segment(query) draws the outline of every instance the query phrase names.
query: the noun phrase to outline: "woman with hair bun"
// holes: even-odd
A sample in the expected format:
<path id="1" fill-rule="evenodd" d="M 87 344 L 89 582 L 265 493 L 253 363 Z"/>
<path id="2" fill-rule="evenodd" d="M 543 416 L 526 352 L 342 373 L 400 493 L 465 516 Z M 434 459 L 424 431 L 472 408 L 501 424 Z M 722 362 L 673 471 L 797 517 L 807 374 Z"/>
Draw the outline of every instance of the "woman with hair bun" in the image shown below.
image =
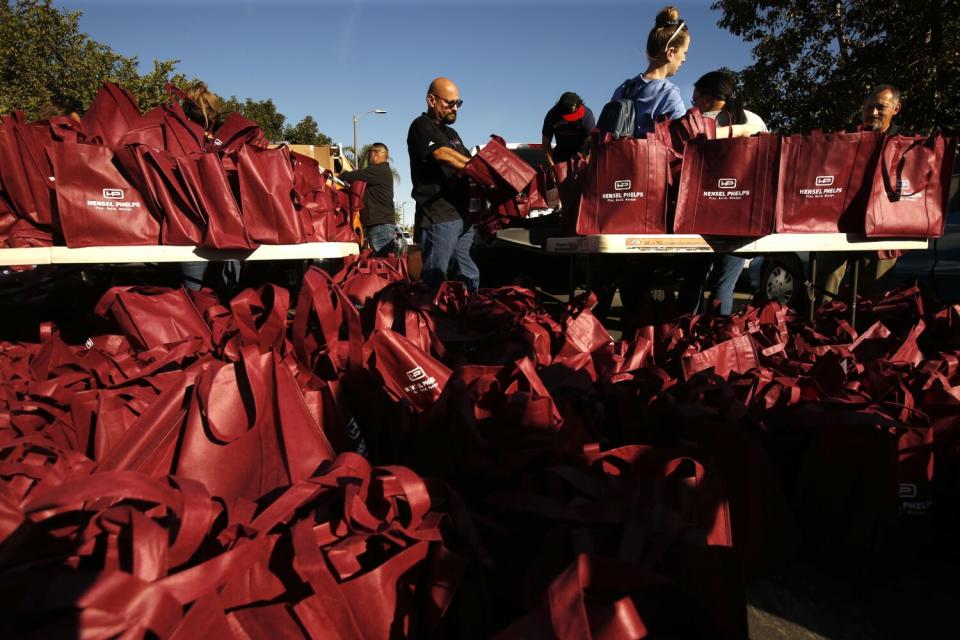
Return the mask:
<path id="1" fill-rule="evenodd" d="M 635 130 L 633 136 L 641 136 L 654 130 L 654 122 L 661 115 L 673 120 L 683 115 L 686 111 L 679 89 L 667 79 L 675 75 L 685 60 L 690 41 L 689 30 L 674 6 L 667 6 L 657 14 L 654 28 L 649 32 L 646 48 L 648 67 L 643 73 L 622 83 L 614 92 L 612 100 L 630 99 L 634 101 Z"/>
<path id="2" fill-rule="evenodd" d="M 687 113 L 679 89 L 667 79 L 675 75 L 684 62 L 690 42 L 689 30 L 674 6 L 667 6 L 657 14 L 654 26 L 648 34 L 646 49 L 648 65 L 643 73 L 622 83 L 614 92 L 611 101 L 626 99 L 634 102 L 634 137 L 641 137 L 654 130 L 654 122 L 662 116 L 673 120 Z M 650 272 L 656 269 L 656 262 L 648 256 L 624 269 L 618 264 L 615 271 L 612 263 L 597 261 L 602 278 L 608 278 L 617 283 L 608 286 L 601 294 L 601 300 L 593 310 L 596 315 L 604 318 L 616 287 L 620 287 L 625 326 L 631 327 L 651 290 Z"/>

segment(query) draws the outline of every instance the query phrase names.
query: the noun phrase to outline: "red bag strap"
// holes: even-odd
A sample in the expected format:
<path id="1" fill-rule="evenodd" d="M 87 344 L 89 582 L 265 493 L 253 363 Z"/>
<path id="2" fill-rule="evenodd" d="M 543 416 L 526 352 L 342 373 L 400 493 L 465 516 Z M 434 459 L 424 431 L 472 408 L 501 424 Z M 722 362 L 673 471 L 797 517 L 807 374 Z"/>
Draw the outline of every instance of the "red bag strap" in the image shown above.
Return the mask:
<path id="1" fill-rule="evenodd" d="M 265 284 L 256 291 L 249 289 L 243 291 L 230 301 L 230 307 L 243 345 L 256 345 L 262 353 L 272 348 L 281 349 L 285 341 L 287 317 L 289 310 L 289 290 L 272 284 Z"/>
<path id="2" fill-rule="evenodd" d="M 885 140 L 881 156 L 882 175 L 888 192 L 904 196 L 911 196 L 923 192 L 935 172 L 936 156 L 935 148 L 928 148 L 928 143 L 933 142 L 933 134 L 926 140 L 916 139 L 905 147 L 897 136 L 888 136 Z M 918 184 L 911 183 L 913 191 L 909 193 L 900 193 L 902 171 L 906 154 L 919 148 L 927 149 L 926 170 Z M 896 183 L 891 182 L 895 176 Z"/>
<path id="3" fill-rule="evenodd" d="M 664 579 L 640 568 L 597 557 L 580 554 L 574 562 L 549 585 L 546 595 L 552 630 L 557 638 L 576 638 L 589 639 L 594 637 L 643 638 L 649 634 L 628 594 L 612 606 L 612 617 L 605 616 L 602 622 L 602 633 L 594 634 L 591 630 L 591 622 L 587 614 L 586 593 L 591 590 L 609 590 L 629 593 L 643 584 L 654 585 L 671 584 Z"/>
<path id="4" fill-rule="evenodd" d="M 347 365 L 356 373 L 362 368 L 363 335 L 358 311 L 326 272 L 313 267 L 304 274 L 293 327 L 293 342 L 297 355 L 301 362 L 314 364 L 314 350 L 320 347 L 315 338 L 308 334 L 309 320 L 313 315 L 317 318 L 325 345 L 335 366 Z M 340 340 L 340 330 L 344 323 L 344 316 L 348 327 L 349 350 L 347 363 L 341 363 L 336 354 Z"/>
<path id="5" fill-rule="evenodd" d="M 155 503 L 169 507 L 179 514 L 182 510 L 182 497 L 177 491 L 162 481 L 153 479 L 141 473 L 129 471 L 107 471 L 73 479 L 67 482 L 34 492 L 24 502 L 22 506 L 24 513 L 44 512 L 48 514 L 60 512 L 89 501 L 98 501 L 113 499 L 133 499 Z"/>
<path id="6" fill-rule="evenodd" d="M 227 443 L 240 439 L 256 422 L 259 415 L 266 411 L 273 398 L 273 383 L 270 365 L 273 353 L 263 354 L 254 346 L 247 346 L 240 350 L 240 360 L 235 363 L 222 363 L 218 366 L 214 365 L 201 374 L 195 385 L 195 393 L 210 433 L 220 442 Z"/>

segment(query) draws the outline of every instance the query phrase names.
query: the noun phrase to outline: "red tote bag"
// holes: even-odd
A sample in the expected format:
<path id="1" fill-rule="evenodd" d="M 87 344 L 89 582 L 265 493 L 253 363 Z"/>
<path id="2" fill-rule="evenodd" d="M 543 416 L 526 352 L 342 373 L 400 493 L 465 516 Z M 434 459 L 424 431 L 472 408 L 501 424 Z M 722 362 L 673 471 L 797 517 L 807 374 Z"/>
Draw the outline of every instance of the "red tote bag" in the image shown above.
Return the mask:
<path id="1" fill-rule="evenodd" d="M 4 117 L 0 116 L 0 187 L 2 187 L 2 195 L 12 211 L 16 213 L 18 217 L 29 219 L 31 215 L 35 216 L 35 207 L 32 194 L 27 181 L 13 130 L 16 115 Z"/>
<path id="2" fill-rule="evenodd" d="M 815 131 L 808 134 L 783 137 L 781 142 L 779 179 L 776 208 L 776 232 L 781 233 L 863 233 L 867 205 L 872 179 L 879 157 L 884 137 L 882 133 L 869 131 L 854 133 L 823 133 Z"/>
<path id="3" fill-rule="evenodd" d="M 255 345 L 243 348 L 239 362 L 222 364 L 214 363 L 197 380 L 172 473 L 203 482 L 211 494 L 232 502 L 239 497 L 255 501 L 272 490 L 310 477 L 324 461 L 333 459 L 336 455 L 321 426 L 307 406 L 291 372 L 274 351 L 260 353 Z"/>
<path id="4" fill-rule="evenodd" d="M 751 237 L 765 236 L 773 231 L 779 154 L 779 138 L 768 133 L 750 137 L 713 140 L 699 138 L 689 141 L 685 146 L 674 228 L 675 233 Z"/>
<path id="5" fill-rule="evenodd" d="M 237 113 L 231 113 L 214 133 L 214 140 L 208 144 L 208 150 L 224 153 L 232 153 L 239 150 L 245 144 L 250 144 L 260 147 L 266 147 L 267 143 L 259 126 L 255 121 L 248 119 Z"/>
<path id="6" fill-rule="evenodd" d="M 139 191 L 156 217 L 161 220 L 161 243 L 167 245 L 197 245 L 201 243 L 205 221 L 181 174 L 177 169 L 175 158 L 167 152 L 138 144 L 124 146 L 116 151 L 116 158 Z"/>
<path id="7" fill-rule="evenodd" d="M 150 212 L 139 192 L 126 180 L 114 164 L 112 149 L 102 146 L 62 142 L 51 147 L 56 185 L 56 198 L 64 237 L 68 247 L 78 247 L 112 245 L 155 245 L 159 243 L 160 223 Z"/>
<path id="8" fill-rule="evenodd" d="M 128 91 L 113 83 L 105 82 L 82 118 L 83 127 L 89 142 L 99 142 L 110 147 L 119 146 L 124 135 L 132 129 L 142 125 L 142 117 L 136 100 Z"/>
<path id="9" fill-rule="evenodd" d="M 669 181 L 669 150 L 657 141 L 648 139 L 625 138 L 608 141 L 595 145 L 590 158 L 577 220 L 576 229 L 578 234 L 650 233 L 655 234 L 667 233 L 667 208 Z"/>
<path id="10" fill-rule="evenodd" d="M 366 345 L 372 356 L 370 370 L 380 377 L 384 387 L 391 397 L 414 412 L 429 411 L 441 394 L 452 372 L 441 362 L 419 348 L 405 337 L 390 330 L 380 330 L 373 334 Z"/>
<path id="11" fill-rule="evenodd" d="M 511 191 L 515 194 L 521 192 L 536 176 L 536 171 L 514 153 L 507 148 L 503 139 L 495 135 L 491 135 L 491 141 L 484 146 L 477 155 L 473 157 L 463 169 L 463 173 L 485 187 L 495 187 Z"/>
<path id="12" fill-rule="evenodd" d="M 39 226 L 48 228 L 55 224 L 55 205 L 53 171 L 47 150 L 54 144 L 50 128 L 41 124 L 27 124 L 11 119 L 13 139 L 21 160 L 24 177 L 31 193 L 34 209 L 28 219 Z"/>
<path id="13" fill-rule="evenodd" d="M 906 237 L 927 238 L 943 236 L 944 227 L 944 212 L 948 197 L 956 145 L 956 138 L 946 138 L 938 133 L 927 138 L 920 136 L 890 136 L 884 142 L 879 164 L 873 176 L 871 193 L 866 219 L 866 233 L 868 237 Z"/>
<path id="14" fill-rule="evenodd" d="M 209 348 L 212 340 L 210 330 L 197 307 L 185 289 L 171 289 L 159 287 L 132 287 L 123 286 L 110 288 L 98 302 L 95 312 L 99 316 L 111 319 L 137 350 L 147 350 L 194 337 L 200 337 L 205 348 Z"/>
<path id="15" fill-rule="evenodd" d="M 222 249 L 252 249 L 259 245 L 250 239 L 245 227 L 242 214 L 220 155 L 215 153 L 192 154 L 189 158 L 176 158 L 176 165 L 206 225 L 200 246 Z"/>
<path id="16" fill-rule="evenodd" d="M 333 215 L 333 203 L 326 177 L 319 167 L 319 163 L 314 159 L 295 152 L 290 153 L 294 175 L 294 205 L 300 216 L 307 242 L 321 242 L 326 240 L 327 218 Z"/>
<path id="17" fill-rule="evenodd" d="M 181 157 L 203 151 L 205 144 L 203 127 L 189 119 L 184 112 L 178 100 L 174 99 L 167 104 L 159 106 L 144 114 L 139 125 L 126 133 L 121 139 L 121 144 L 143 144 L 156 149 L 163 150 Z"/>
<path id="18" fill-rule="evenodd" d="M 582 195 L 584 182 L 588 165 L 586 157 L 579 153 L 566 161 L 557 163 L 552 167 L 561 208 L 565 222 L 564 227 L 571 227 L 575 224 Z"/>
<path id="19" fill-rule="evenodd" d="M 248 233 L 254 241 L 266 244 L 296 244 L 306 241 L 300 218 L 293 206 L 294 180 L 292 165 L 287 147 L 263 149 L 249 145 L 243 145 L 237 155 L 237 160 L 241 208 Z"/>

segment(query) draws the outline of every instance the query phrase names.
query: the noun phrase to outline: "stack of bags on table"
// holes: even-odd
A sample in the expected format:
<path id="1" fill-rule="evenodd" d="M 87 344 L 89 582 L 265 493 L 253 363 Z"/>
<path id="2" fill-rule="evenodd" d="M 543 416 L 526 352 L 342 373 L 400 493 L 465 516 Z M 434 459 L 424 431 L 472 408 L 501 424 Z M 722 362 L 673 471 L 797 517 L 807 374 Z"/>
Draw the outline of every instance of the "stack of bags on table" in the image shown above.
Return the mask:
<path id="1" fill-rule="evenodd" d="M 45 634 L 274 637 L 746 637 L 745 581 L 779 567 L 799 551 L 839 573 L 870 577 L 891 572 L 906 549 L 923 550 L 934 522 L 960 524 L 960 307 L 926 310 L 916 290 L 897 291 L 867 305 L 868 330 L 859 333 L 842 320 L 842 304 L 831 303 L 810 326 L 774 303 L 728 318 L 706 315 L 677 318 L 656 309 L 632 339 L 614 341 L 591 314 L 589 295 L 552 314 L 528 290 L 512 287 L 471 292 L 451 282 L 434 293 L 407 279 L 401 262 L 364 255 L 334 276 L 308 270 L 294 306 L 286 290 L 273 286 L 243 292 L 224 307 L 204 291 L 113 288 L 96 307 L 116 331 L 68 346 L 51 325 L 40 326 L 40 342 L 0 344 L 0 589 L 18 613 L 3 619 L 5 635 Z"/>
<path id="2" fill-rule="evenodd" d="M 928 238 L 941 236 L 957 141 L 935 132 L 929 136 L 888 136 L 872 131 L 795 134 L 787 136 L 763 133 L 745 138 L 717 139 L 715 122 L 692 109 L 680 119 L 658 122 L 655 131 L 642 138 L 596 139 L 588 162 L 581 155 L 555 167 L 555 181 L 563 201 L 564 223 L 579 234 L 692 234 L 757 238 L 772 233 L 853 233 L 873 237 Z"/>
<path id="3" fill-rule="evenodd" d="M 338 191 L 316 161 L 282 147 L 270 149 L 257 124 L 234 113 L 208 139 L 202 127 L 186 116 L 180 103 L 181 93 L 169 84 L 170 102 L 141 115 L 134 97 L 117 85 L 106 83 L 79 121 L 64 116 L 28 123 L 20 112 L 0 119 L 0 239 L 6 247 L 50 246 L 57 243 L 72 247 L 107 245 L 193 245 L 222 249 L 252 249 L 261 244 L 291 244 L 320 241 L 356 241 L 352 224 L 362 192 Z"/>
<path id="4" fill-rule="evenodd" d="M 533 168 L 507 147 L 502 137 L 494 134 L 489 142 L 474 156 L 457 176 L 468 178 L 471 201 L 470 210 L 473 221 L 483 235 L 491 235 L 501 228 L 514 224 L 530 215 L 536 209 L 556 208 L 559 204 L 556 192 L 548 187 L 548 173 L 543 167 Z"/>

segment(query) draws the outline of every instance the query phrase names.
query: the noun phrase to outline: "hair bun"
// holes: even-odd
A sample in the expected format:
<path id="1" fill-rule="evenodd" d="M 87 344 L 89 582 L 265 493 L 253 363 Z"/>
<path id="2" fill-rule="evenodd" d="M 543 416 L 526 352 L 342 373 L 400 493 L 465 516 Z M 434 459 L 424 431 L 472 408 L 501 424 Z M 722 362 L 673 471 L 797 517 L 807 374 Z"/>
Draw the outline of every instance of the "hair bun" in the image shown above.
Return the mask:
<path id="1" fill-rule="evenodd" d="M 679 10 L 672 6 L 667 6 L 658 13 L 656 17 L 656 27 L 662 28 L 669 26 L 675 26 L 679 25 L 681 20 L 680 17 Z"/>

